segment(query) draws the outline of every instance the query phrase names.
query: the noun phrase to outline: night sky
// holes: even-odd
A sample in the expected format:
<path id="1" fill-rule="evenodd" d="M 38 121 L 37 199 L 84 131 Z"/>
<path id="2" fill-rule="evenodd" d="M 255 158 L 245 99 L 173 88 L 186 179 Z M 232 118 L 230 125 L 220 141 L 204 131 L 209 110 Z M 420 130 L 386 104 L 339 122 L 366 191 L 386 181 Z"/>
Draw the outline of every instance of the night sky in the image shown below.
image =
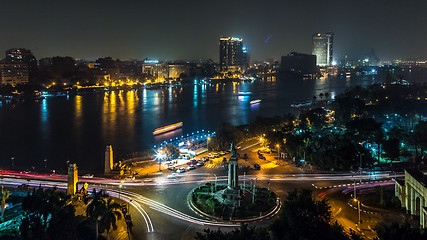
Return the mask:
<path id="1" fill-rule="evenodd" d="M 380 59 L 416 57 L 427 57 L 427 0 L 421 0 L 279 0 L 275 1 L 265 0 L 252 1 L 214 0 L 154 0 L 150 1 L 138 0 L 90 0 L 82 1 L 0 0 L 0 53 L 9 48 L 20 47 L 31 49 L 36 57 L 67 56 L 90 59 L 107 56 L 123 59 L 132 59 L 155 58 L 167 60 L 184 59 L 188 60 L 211 58 L 218 62 L 218 40 L 220 36 L 231 36 L 242 37 L 254 59 L 277 58 L 292 51 L 311 53 L 311 35 L 316 32 L 331 31 L 335 33 L 334 58 L 341 58 L 344 53 L 348 53 L 350 57 L 359 57 L 373 49 Z"/>

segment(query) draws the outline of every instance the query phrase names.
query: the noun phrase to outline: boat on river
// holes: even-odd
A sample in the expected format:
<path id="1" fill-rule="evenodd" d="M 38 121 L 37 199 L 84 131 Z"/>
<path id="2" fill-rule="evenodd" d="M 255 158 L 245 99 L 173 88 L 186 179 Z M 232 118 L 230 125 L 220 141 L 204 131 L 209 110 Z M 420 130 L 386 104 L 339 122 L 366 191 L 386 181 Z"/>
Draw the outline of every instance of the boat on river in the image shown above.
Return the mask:
<path id="1" fill-rule="evenodd" d="M 159 128 L 155 129 L 155 132 L 154 130 L 153 135 L 156 135 L 164 133 L 175 130 L 176 129 L 181 128 L 183 126 L 183 122 L 180 122 L 173 124 Z"/>

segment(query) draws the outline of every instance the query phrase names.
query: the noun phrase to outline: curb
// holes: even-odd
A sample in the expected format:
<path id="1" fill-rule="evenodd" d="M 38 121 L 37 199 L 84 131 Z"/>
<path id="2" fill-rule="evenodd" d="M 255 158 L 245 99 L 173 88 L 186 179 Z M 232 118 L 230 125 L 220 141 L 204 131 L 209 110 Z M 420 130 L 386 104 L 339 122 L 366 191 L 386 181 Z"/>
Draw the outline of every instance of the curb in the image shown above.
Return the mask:
<path id="1" fill-rule="evenodd" d="M 276 205 L 273 210 L 259 217 L 253 218 L 243 219 L 239 219 L 227 221 L 223 221 L 221 218 L 204 213 L 204 212 L 197 208 L 191 199 L 194 189 L 187 195 L 187 202 L 189 205 L 191 210 L 195 212 L 200 215 L 200 214 L 211 219 L 219 222 L 228 223 L 238 223 L 253 222 L 262 220 L 266 220 L 277 214 L 281 208 L 280 198 L 278 196 L 276 199 Z"/>

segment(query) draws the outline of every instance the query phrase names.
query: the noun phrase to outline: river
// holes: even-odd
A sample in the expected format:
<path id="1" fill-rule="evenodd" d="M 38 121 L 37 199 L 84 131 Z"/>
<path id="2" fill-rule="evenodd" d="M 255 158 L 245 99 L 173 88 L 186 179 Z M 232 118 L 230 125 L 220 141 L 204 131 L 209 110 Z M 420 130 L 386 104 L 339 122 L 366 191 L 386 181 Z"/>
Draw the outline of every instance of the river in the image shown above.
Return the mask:
<path id="1" fill-rule="evenodd" d="M 268 116 L 281 115 L 291 111 L 290 104 L 295 101 L 311 99 L 314 95 L 319 99 L 319 93 L 328 93 L 331 99 L 349 87 L 358 85 L 365 86 L 383 82 L 384 77 L 380 74 L 353 78 L 335 77 L 325 79 L 309 80 L 265 78 L 253 82 L 227 83 L 214 82 L 210 84 L 203 84 L 197 80 L 182 87 L 154 90 L 141 89 L 112 91 L 89 95 L 83 95 L 48 97 L 45 100 L 12 104 L 0 103 L 0 167 L 11 168 L 13 162 L 15 169 L 33 169 L 37 171 L 48 169 L 65 170 L 67 161 L 76 162 L 82 172 L 98 172 L 102 170 L 105 146 L 112 144 L 116 158 L 127 153 L 141 151 L 165 140 L 204 129 L 213 131 L 221 122 L 229 122 L 235 125 L 246 124 L 258 116 Z M 177 122 L 183 122 L 183 128 L 158 136 L 153 136 L 154 129 Z M 252 105 L 248 102 L 255 99 L 261 99 L 261 103 Z M 252 94 L 243 96 L 238 92 L 249 92 Z M 415 75 L 415 81 L 420 81 L 420 75 Z"/>

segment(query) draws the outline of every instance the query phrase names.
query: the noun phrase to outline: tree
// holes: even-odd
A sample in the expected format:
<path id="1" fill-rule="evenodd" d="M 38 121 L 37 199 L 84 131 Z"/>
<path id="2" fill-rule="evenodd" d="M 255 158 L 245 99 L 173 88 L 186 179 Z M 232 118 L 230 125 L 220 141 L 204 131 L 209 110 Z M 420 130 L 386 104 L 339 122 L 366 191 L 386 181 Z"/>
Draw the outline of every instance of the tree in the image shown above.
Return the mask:
<path id="1" fill-rule="evenodd" d="M 114 202 L 112 198 L 108 197 L 106 201 L 104 201 L 104 205 L 100 206 L 102 210 L 100 211 L 104 214 L 100 215 L 101 218 L 100 221 L 100 232 L 102 232 L 106 231 L 107 233 L 107 239 L 109 239 L 109 231 L 110 231 L 112 227 L 114 230 L 117 229 L 117 220 L 121 219 L 123 215 L 121 211 L 121 207 L 120 204 Z"/>
<path id="2" fill-rule="evenodd" d="M 3 223 L 4 219 L 4 213 L 6 205 L 6 201 L 9 197 L 10 196 L 10 192 L 4 189 L 3 185 L 0 193 L 1 205 L 1 220 Z"/>
<path id="3" fill-rule="evenodd" d="M 170 160 L 178 158 L 180 153 L 178 148 L 175 146 L 171 144 L 168 144 L 159 151 L 161 152 L 165 155 L 167 160 Z"/>
<path id="4" fill-rule="evenodd" d="M 321 100 L 321 102 L 322 102 L 324 94 L 322 93 L 320 93 L 319 96 Z"/>
<path id="5" fill-rule="evenodd" d="M 390 160 L 391 163 L 398 160 L 400 156 L 400 142 L 398 139 L 394 138 L 389 138 L 389 139 L 384 141 L 383 146 L 383 150 L 385 151 L 385 155 L 388 160 Z"/>
<path id="6" fill-rule="evenodd" d="M 424 152 L 424 151 L 427 147 L 427 122 L 425 121 L 420 121 L 415 127 L 413 134 L 414 141 L 416 144 L 415 148 L 420 148 L 421 152 L 421 156 L 423 156 Z"/>
<path id="7" fill-rule="evenodd" d="M 410 224 L 407 222 L 401 224 L 394 222 L 392 223 L 382 223 L 378 225 L 375 229 L 379 240 L 383 240 L 412 239 L 426 239 L 427 237 L 427 231 L 422 231 L 418 228 L 411 228 Z"/>
<path id="8" fill-rule="evenodd" d="M 329 97 L 329 93 L 326 92 L 324 95 L 325 97 L 326 102 L 327 101 Z"/>
<path id="9" fill-rule="evenodd" d="M 240 228 L 235 229 L 230 232 L 223 232 L 219 229 L 215 231 L 216 230 L 205 229 L 203 233 L 196 232 L 195 240 L 269 240 L 270 238 L 267 229 L 263 228 L 255 228 L 253 227 L 249 228 L 247 224 L 243 224 Z"/>
<path id="10" fill-rule="evenodd" d="M 215 137 L 212 137 L 211 141 L 209 143 L 209 148 L 217 150 L 222 150 L 229 149 L 231 143 L 237 144 L 238 143 L 243 139 L 243 135 L 242 131 L 241 131 L 234 126 L 229 123 L 224 123 L 217 129 Z"/>
<path id="11" fill-rule="evenodd" d="M 274 220 L 270 227 L 271 232 L 276 239 L 292 240 L 313 239 L 350 239 L 343 232 L 341 226 L 336 223 L 331 223 L 332 218 L 332 214 L 327 200 L 315 200 L 312 196 L 312 192 L 308 190 L 294 190 L 293 192 L 289 192 L 287 199 L 283 202 L 283 208 L 278 219 Z"/>

